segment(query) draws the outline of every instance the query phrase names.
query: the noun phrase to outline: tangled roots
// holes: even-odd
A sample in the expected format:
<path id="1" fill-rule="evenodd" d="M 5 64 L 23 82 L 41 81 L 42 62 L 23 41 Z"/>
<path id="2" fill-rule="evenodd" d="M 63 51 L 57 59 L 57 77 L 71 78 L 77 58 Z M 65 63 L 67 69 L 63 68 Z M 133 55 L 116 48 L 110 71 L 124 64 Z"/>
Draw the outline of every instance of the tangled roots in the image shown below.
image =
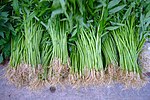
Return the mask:
<path id="1" fill-rule="evenodd" d="M 60 60 L 56 58 L 52 61 L 52 74 L 50 79 L 52 80 L 52 84 L 54 85 L 58 83 L 62 84 L 63 82 L 63 84 L 68 82 L 67 78 L 68 80 L 68 77 L 70 68 L 69 70 L 69 64 L 62 64 Z"/>
<path id="2" fill-rule="evenodd" d="M 89 69 L 85 69 L 83 73 L 79 72 L 80 73 L 71 73 L 70 71 L 69 64 L 61 64 L 59 59 L 54 59 L 52 63 L 52 67 L 49 68 L 48 75 L 47 79 L 38 78 L 44 73 L 44 71 L 41 65 L 39 65 L 35 68 L 31 67 L 31 65 L 25 64 L 23 64 L 23 63 L 17 66 L 17 68 L 8 67 L 6 74 L 6 76 L 10 82 L 11 82 L 17 86 L 17 87 L 24 86 L 28 86 L 31 90 L 39 89 L 46 86 L 47 85 L 55 85 L 59 84 L 63 86 L 67 84 L 73 85 L 75 87 L 73 88 L 85 87 L 90 85 L 95 86 L 113 85 L 115 83 L 119 83 L 124 84 L 125 88 L 130 88 L 130 87 L 134 88 L 138 88 L 142 87 L 148 83 L 148 80 L 144 74 L 139 74 L 131 72 L 121 70 L 120 68 L 110 64 L 107 68 L 107 70 L 106 71 L 102 70 Z"/>
<path id="3" fill-rule="evenodd" d="M 125 87 L 126 88 L 137 88 L 138 89 L 144 86 L 148 83 L 148 78 L 143 74 L 142 73 L 140 74 L 132 72 L 125 71 L 121 70 L 118 70 L 117 75 L 118 76 L 116 81 L 119 83 L 123 84 Z"/>
<path id="4" fill-rule="evenodd" d="M 23 64 L 18 65 L 17 68 L 8 67 L 7 70 L 6 75 L 5 75 L 9 81 L 18 87 L 25 86 L 30 86 L 28 85 L 32 83 L 31 82 L 37 78 L 39 74 L 43 73 L 43 70 L 41 64 L 40 66 L 39 64 L 37 69 L 31 67 L 31 65 L 25 64 L 21 63 Z"/>

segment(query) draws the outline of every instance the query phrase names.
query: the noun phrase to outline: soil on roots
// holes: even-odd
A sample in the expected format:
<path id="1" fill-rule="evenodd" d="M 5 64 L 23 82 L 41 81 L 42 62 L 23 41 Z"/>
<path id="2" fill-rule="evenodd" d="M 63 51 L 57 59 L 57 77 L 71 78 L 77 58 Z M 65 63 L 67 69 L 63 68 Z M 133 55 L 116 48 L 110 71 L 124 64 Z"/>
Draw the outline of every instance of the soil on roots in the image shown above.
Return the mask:
<path id="1" fill-rule="evenodd" d="M 84 75 L 83 82 L 83 86 L 88 86 L 93 85 L 94 87 L 94 85 L 98 86 L 99 85 L 103 85 L 104 83 L 104 71 L 96 71 L 95 69 L 92 69 L 88 71 L 87 69 Z"/>
<path id="2" fill-rule="evenodd" d="M 7 69 L 6 76 L 8 80 L 18 87 L 25 86 L 27 86 L 29 84 L 30 76 L 34 76 L 30 74 L 33 74 L 31 73 L 32 71 L 31 67 L 30 67 L 26 64 L 19 64 L 21 65 L 17 66 L 17 68 L 8 67 Z"/>
<path id="3" fill-rule="evenodd" d="M 53 66 L 50 68 L 49 73 L 47 79 L 40 78 L 38 77 L 44 73 L 44 71 L 41 65 L 39 65 L 35 68 L 31 67 L 31 65 L 25 64 L 21 64 L 16 68 L 8 67 L 6 75 L 9 81 L 16 85 L 18 87 L 22 86 L 26 86 L 30 88 L 32 90 L 40 89 L 48 85 L 51 86 L 49 85 L 55 86 L 59 84 L 63 86 L 64 88 L 64 85 L 71 85 L 75 88 L 91 86 L 102 86 L 113 85 L 117 83 L 119 83 L 124 84 L 125 88 L 139 88 L 144 86 L 148 81 L 148 80 L 144 74 L 139 74 L 131 72 L 121 70 L 120 67 L 117 67 L 110 64 L 105 71 L 101 69 L 102 70 L 89 69 L 85 69 L 83 73 L 80 72 L 76 73 L 71 73 L 70 69 L 68 64 L 65 65 L 60 63 L 60 60 L 57 59 L 56 58 L 52 64 Z"/>
<path id="4" fill-rule="evenodd" d="M 142 73 L 140 74 L 132 72 L 124 71 L 120 69 L 120 70 L 117 71 L 117 77 L 116 81 L 119 83 L 123 84 L 125 88 L 137 88 L 138 89 L 144 86 L 148 83 L 148 79 L 147 76 L 146 76 L 143 74 Z"/>
<path id="5" fill-rule="evenodd" d="M 104 71 L 97 71 L 94 69 L 86 69 L 85 68 L 84 73 L 78 72 L 80 73 L 69 74 L 68 78 L 68 82 L 72 85 L 73 85 L 73 88 L 85 87 L 92 86 L 100 86 L 104 85 L 104 80 L 105 80 L 104 78 L 105 74 L 104 76 Z"/>
<path id="6" fill-rule="evenodd" d="M 51 72 L 52 70 L 52 75 L 49 77 L 52 77 L 48 79 L 51 79 L 52 85 L 59 84 L 57 83 L 63 84 L 61 83 L 65 84 L 68 83 L 68 79 L 67 81 L 69 73 L 70 70 L 68 62 L 67 64 L 62 64 L 60 60 L 56 58 L 52 61 L 52 68 Z"/>
<path id="7" fill-rule="evenodd" d="M 45 87 L 50 85 L 48 81 L 47 80 L 37 79 L 39 78 L 34 78 L 29 84 L 28 88 L 31 90 L 39 90 Z"/>
<path id="8" fill-rule="evenodd" d="M 118 76 L 117 75 L 117 70 L 119 70 L 119 67 L 115 65 L 111 64 L 109 64 L 106 71 L 105 72 L 105 83 L 108 85 L 112 85 L 116 83 L 116 80 Z"/>
<path id="9" fill-rule="evenodd" d="M 19 65 L 15 68 L 8 66 L 7 70 L 5 75 L 9 81 L 10 82 L 14 84 L 15 86 L 20 87 L 27 86 L 31 86 L 35 80 L 39 80 L 38 77 L 38 75 L 43 73 L 43 70 L 41 65 L 38 65 L 37 68 L 32 68 L 31 65 L 27 64 L 23 64 L 23 63 Z"/>

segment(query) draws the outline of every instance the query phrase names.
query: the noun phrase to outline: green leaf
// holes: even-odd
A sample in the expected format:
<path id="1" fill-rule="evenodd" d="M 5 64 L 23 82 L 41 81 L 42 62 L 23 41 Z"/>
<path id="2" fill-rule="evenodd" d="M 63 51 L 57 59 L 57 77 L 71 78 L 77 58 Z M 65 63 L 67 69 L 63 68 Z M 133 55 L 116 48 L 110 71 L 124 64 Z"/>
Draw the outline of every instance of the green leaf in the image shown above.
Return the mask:
<path id="1" fill-rule="evenodd" d="M 9 12 L 2 12 L 1 11 L 0 16 L 7 18 L 9 14 L 7 13 Z"/>
<path id="2" fill-rule="evenodd" d="M 115 13 L 123 9 L 126 5 L 121 5 L 123 6 L 119 6 L 114 8 L 110 10 L 109 11 L 110 15 L 111 14 Z"/>
<path id="3" fill-rule="evenodd" d="M 2 45 L 6 43 L 7 42 L 3 39 L 0 39 L 0 45 Z"/>
<path id="4" fill-rule="evenodd" d="M 10 37 L 10 33 L 11 32 L 7 31 L 5 33 L 5 41 L 8 42 L 9 42 Z"/>
<path id="5" fill-rule="evenodd" d="M 27 18 L 23 23 L 22 25 L 23 25 L 31 20 L 37 13 L 38 12 L 33 11 Z"/>
<path id="6" fill-rule="evenodd" d="M 57 9 L 53 11 L 51 15 L 51 18 L 53 18 L 53 17 L 62 13 L 63 13 L 63 10 L 61 9 Z"/>
<path id="7" fill-rule="evenodd" d="M 144 18 L 144 21 L 145 23 L 150 21 L 150 17 L 146 18 Z"/>
<path id="8" fill-rule="evenodd" d="M 4 62 L 3 61 L 3 57 L 1 53 L 0 55 L 0 63 Z"/>
<path id="9" fill-rule="evenodd" d="M 146 17 L 150 17 L 150 10 L 149 10 L 146 15 Z"/>
<path id="10" fill-rule="evenodd" d="M 65 1 L 64 0 L 60 0 L 60 4 L 61 4 L 63 10 L 65 11 L 66 10 Z"/>
<path id="11" fill-rule="evenodd" d="M 145 5 L 147 5 L 147 6 L 144 10 L 144 11 L 149 12 L 150 10 L 149 11 L 150 7 L 150 3 Z M 147 1 L 148 1 L 149 0 L 147 0 Z"/>
<path id="12" fill-rule="evenodd" d="M 123 20 L 124 20 L 130 15 L 132 8 L 133 7 L 129 7 L 124 16 L 123 15 Z"/>
<path id="13" fill-rule="evenodd" d="M 6 58 L 10 56 L 10 43 L 7 43 L 3 49 L 2 51 L 4 55 L 4 58 Z"/>
<path id="14" fill-rule="evenodd" d="M 66 16 L 68 19 L 69 17 L 69 16 L 66 11 L 67 7 L 66 9 L 66 2 L 64 0 L 60 0 L 60 2 L 63 12 Z"/>
<path id="15" fill-rule="evenodd" d="M 144 22 L 146 23 L 145 28 L 149 27 L 150 23 L 150 17 L 146 18 L 144 18 Z"/>
<path id="16" fill-rule="evenodd" d="M 12 24 L 8 23 L 7 26 L 7 28 L 13 32 L 14 32 L 14 27 L 13 29 Z"/>
<path id="17" fill-rule="evenodd" d="M 124 24 L 113 22 L 110 21 L 111 24 L 113 25 L 120 26 L 124 26 L 126 24 Z"/>
<path id="18" fill-rule="evenodd" d="M 107 33 L 110 33 L 107 31 L 101 35 L 101 38 L 107 35 Z"/>
<path id="19" fill-rule="evenodd" d="M 104 28 L 107 30 L 114 30 L 120 27 L 118 26 L 111 26 L 109 27 Z"/>
<path id="20" fill-rule="evenodd" d="M 13 9 L 14 9 L 16 14 L 19 15 L 19 9 L 18 0 L 13 0 L 13 4 L 12 2 Z"/>
<path id="21" fill-rule="evenodd" d="M 103 5 L 102 4 L 98 4 L 95 8 L 96 9 L 103 7 Z"/>
<path id="22" fill-rule="evenodd" d="M 4 5 L 0 7 L 0 11 L 3 10 L 6 5 Z"/>
<path id="23" fill-rule="evenodd" d="M 79 6 L 79 8 L 78 8 L 81 14 L 83 15 L 83 14 L 85 10 L 84 8 L 85 8 L 81 1 L 79 0 L 77 0 L 77 2 Z"/>
<path id="24" fill-rule="evenodd" d="M 8 12 L 0 12 L 0 25 L 3 26 L 1 25 L 5 26 L 6 25 L 2 25 L 4 24 L 10 19 L 6 17 L 8 17 Z"/>
<path id="25" fill-rule="evenodd" d="M 0 22 L 0 32 L 4 32 L 5 30 L 1 24 Z"/>
<path id="26" fill-rule="evenodd" d="M 55 10 L 61 7 L 60 2 L 59 4 L 59 0 L 54 0 L 52 5 L 51 8 L 53 10 Z"/>
<path id="27" fill-rule="evenodd" d="M 43 15 L 43 14 L 49 10 L 50 10 L 50 8 L 46 8 L 42 10 L 38 16 L 39 17 Z"/>
<path id="28" fill-rule="evenodd" d="M 99 2 L 104 6 L 102 7 L 106 7 L 106 1 L 104 0 L 98 0 L 98 2 Z"/>
<path id="29" fill-rule="evenodd" d="M 108 9 L 110 9 L 118 4 L 120 4 L 118 3 L 122 0 L 113 0 L 111 1 L 110 1 L 108 5 Z"/>
<path id="30" fill-rule="evenodd" d="M 72 36 L 69 40 L 69 42 L 76 41 L 77 41 L 77 37 L 75 35 L 73 38 Z"/>
<path id="31" fill-rule="evenodd" d="M 76 29 L 71 33 L 72 37 L 76 35 L 77 31 L 77 29 Z"/>
<path id="32" fill-rule="evenodd" d="M 0 36 L 4 38 L 4 33 L 2 32 L 0 32 Z"/>
<path id="33" fill-rule="evenodd" d="M 94 1 L 93 0 L 89 0 L 89 4 L 90 8 L 94 9 L 93 8 L 93 3 Z"/>

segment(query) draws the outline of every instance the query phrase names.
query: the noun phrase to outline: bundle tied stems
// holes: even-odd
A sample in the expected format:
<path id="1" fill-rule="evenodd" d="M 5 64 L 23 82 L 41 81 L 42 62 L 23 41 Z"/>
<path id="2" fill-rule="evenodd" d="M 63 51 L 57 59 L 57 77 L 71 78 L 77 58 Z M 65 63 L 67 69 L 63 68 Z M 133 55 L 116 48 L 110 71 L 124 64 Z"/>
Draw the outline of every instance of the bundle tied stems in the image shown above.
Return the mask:
<path id="1" fill-rule="evenodd" d="M 126 87 L 134 87 L 136 88 L 141 87 L 147 83 L 147 79 L 146 78 L 143 74 L 142 72 L 142 68 L 138 65 L 138 59 L 139 51 L 138 47 L 141 43 L 143 41 L 140 41 L 139 36 L 139 29 L 134 26 L 134 17 L 130 19 L 130 23 L 128 20 L 125 24 L 125 26 L 124 26 L 119 29 L 115 30 L 112 34 L 116 43 L 117 49 L 119 53 L 119 57 L 120 75 L 117 80 L 122 83 L 125 84 Z"/>
<path id="2" fill-rule="evenodd" d="M 48 78 L 52 80 L 52 84 L 55 84 L 63 82 L 68 76 L 69 72 L 69 60 L 67 44 L 67 36 L 69 32 L 69 28 L 68 23 L 67 21 L 60 21 L 60 18 L 59 17 L 55 17 L 57 18 L 49 19 L 48 26 L 49 26 L 48 28 L 48 32 L 50 36 L 52 43 L 52 57 L 50 63 L 51 61 L 51 65 L 52 69 L 49 73 L 49 74 L 53 75 Z"/>
<path id="3" fill-rule="evenodd" d="M 31 21 L 24 23 L 22 30 L 18 37 L 15 37 L 15 40 L 12 40 L 12 42 L 11 47 L 12 47 L 11 51 L 12 55 L 11 56 L 9 66 L 6 74 L 6 78 L 7 76 L 9 80 L 17 86 L 27 86 L 31 87 L 38 83 L 36 82 L 42 79 L 42 75 L 44 72 L 41 63 L 40 48 L 40 44 L 42 37 L 42 28 L 38 25 L 36 25 L 31 19 Z M 25 15 L 23 19 L 25 22 Z"/>
<path id="4" fill-rule="evenodd" d="M 107 38 L 104 38 L 104 40 L 102 44 L 102 51 L 104 55 L 105 59 L 105 64 L 106 78 L 107 76 L 106 80 L 108 80 L 108 83 L 111 84 L 115 83 L 115 80 L 117 76 L 117 72 L 119 68 L 118 63 L 118 57 L 117 48 L 114 40 L 111 34 L 106 35 L 108 36 L 104 36 Z"/>
<path id="5" fill-rule="evenodd" d="M 98 32 L 97 34 L 99 28 L 97 28 L 97 29 L 91 26 L 90 29 L 80 28 L 77 34 L 78 34 L 78 40 L 76 42 L 76 46 L 78 46 L 74 49 L 75 51 L 72 55 L 71 57 L 72 65 L 74 69 L 75 77 L 72 79 L 76 79 L 74 81 L 74 84 L 79 85 L 92 85 L 96 84 L 99 85 L 103 83 L 104 79 L 104 71 L 102 59 L 101 50 L 101 36 Z"/>

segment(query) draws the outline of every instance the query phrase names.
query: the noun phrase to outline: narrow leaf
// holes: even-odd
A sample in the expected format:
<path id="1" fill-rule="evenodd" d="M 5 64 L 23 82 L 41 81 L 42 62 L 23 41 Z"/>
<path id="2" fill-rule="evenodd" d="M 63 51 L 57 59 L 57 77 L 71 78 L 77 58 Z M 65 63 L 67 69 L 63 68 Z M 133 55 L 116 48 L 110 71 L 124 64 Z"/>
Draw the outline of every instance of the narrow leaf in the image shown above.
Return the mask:
<path id="1" fill-rule="evenodd" d="M 8 12 L 1 12 L 0 15 L 4 17 L 8 17 Z"/>
<path id="2" fill-rule="evenodd" d="M 31 19 L 38 13 L 33 11 L 23 23 L 22 25 L 23 25 L 31 20 Z"/>
<path id="3" fill-rule="evenodd" d="M 111 26 L 109 27 L 104 28 L 107 30 L 114 30 L 120 27 L 118 26 Z"/>
<path id="4" fill-rule="evenodd" d="M 0 39 L 0 45 L 2 45 L 6 43 L 7 42 L 3 39 Z"/>
<path id="5" fill-rule="evenodd" d="M 19 15 L 19 9 L 18 0 L 13 0 L 13 4 L 12 2 L 13 9 L 14 9 L 16 14 Z"/>
<path id="6" fill-rule="evenodd" d="M 121 5 L 123 6 L 119 6 L 114 8 L 110 10 L 109 11 L 110 15 L 111 14 L 115 13 L 123 9 L 126 5 Z"/>
<path id="7" fill-rule="evenodd" d="M 0 63 L 4 62 L 3 61 L 3 57 L 1 53 L 0 55 Z"/>
<path id="8" fill-rule="evenodd" d="M 109 22 L 113 25 L 120 26 L 124 26 L 124 24 L 113 22 Z"/>
<path id="9" fill-rule="evenodd" d="M 106 1 L 102 0 L 99 0 L 99 2 L 104 6 L 102 7 L 106 7 Z"/>
<path id="10" fill-rule="evenodd" d="M 146 17 L 150 17 L 150 10 L 149 10 L 146 15 Z"/>
<path id="11" fill-rule="evenodd" d="M 130 15 L 132 8 L 133 7 L 129 7 L 124 16 L 123 15 L 123 20 L 124 20 Z"/>
<path id="12" fill-rule="evenodd" d="M 117 5 L 117 3 L 118 5 L 121 0 L 113 0 L 111 1 L 110 1 L 108 5 L 108 9 L 109 9 Z"/>
<path id="13" fill-rule="evenodd" d="M 149 22 L 150 21 L 150 17 L 146 18 L 144 18 L 144 22 Z"/>
<path id="14" fill-rule="evenodd" d="M 53 11 L 51 15 L 51 19 L 52 18 L 57 15 L 63 13 L 63 10 L 61 9 L 57 9 Z"/>
<path id="15" fill-rule="evenodd" d="M 0 36 L 4 38 L 4 33 L 2 32 L 0 32 Z"/>

